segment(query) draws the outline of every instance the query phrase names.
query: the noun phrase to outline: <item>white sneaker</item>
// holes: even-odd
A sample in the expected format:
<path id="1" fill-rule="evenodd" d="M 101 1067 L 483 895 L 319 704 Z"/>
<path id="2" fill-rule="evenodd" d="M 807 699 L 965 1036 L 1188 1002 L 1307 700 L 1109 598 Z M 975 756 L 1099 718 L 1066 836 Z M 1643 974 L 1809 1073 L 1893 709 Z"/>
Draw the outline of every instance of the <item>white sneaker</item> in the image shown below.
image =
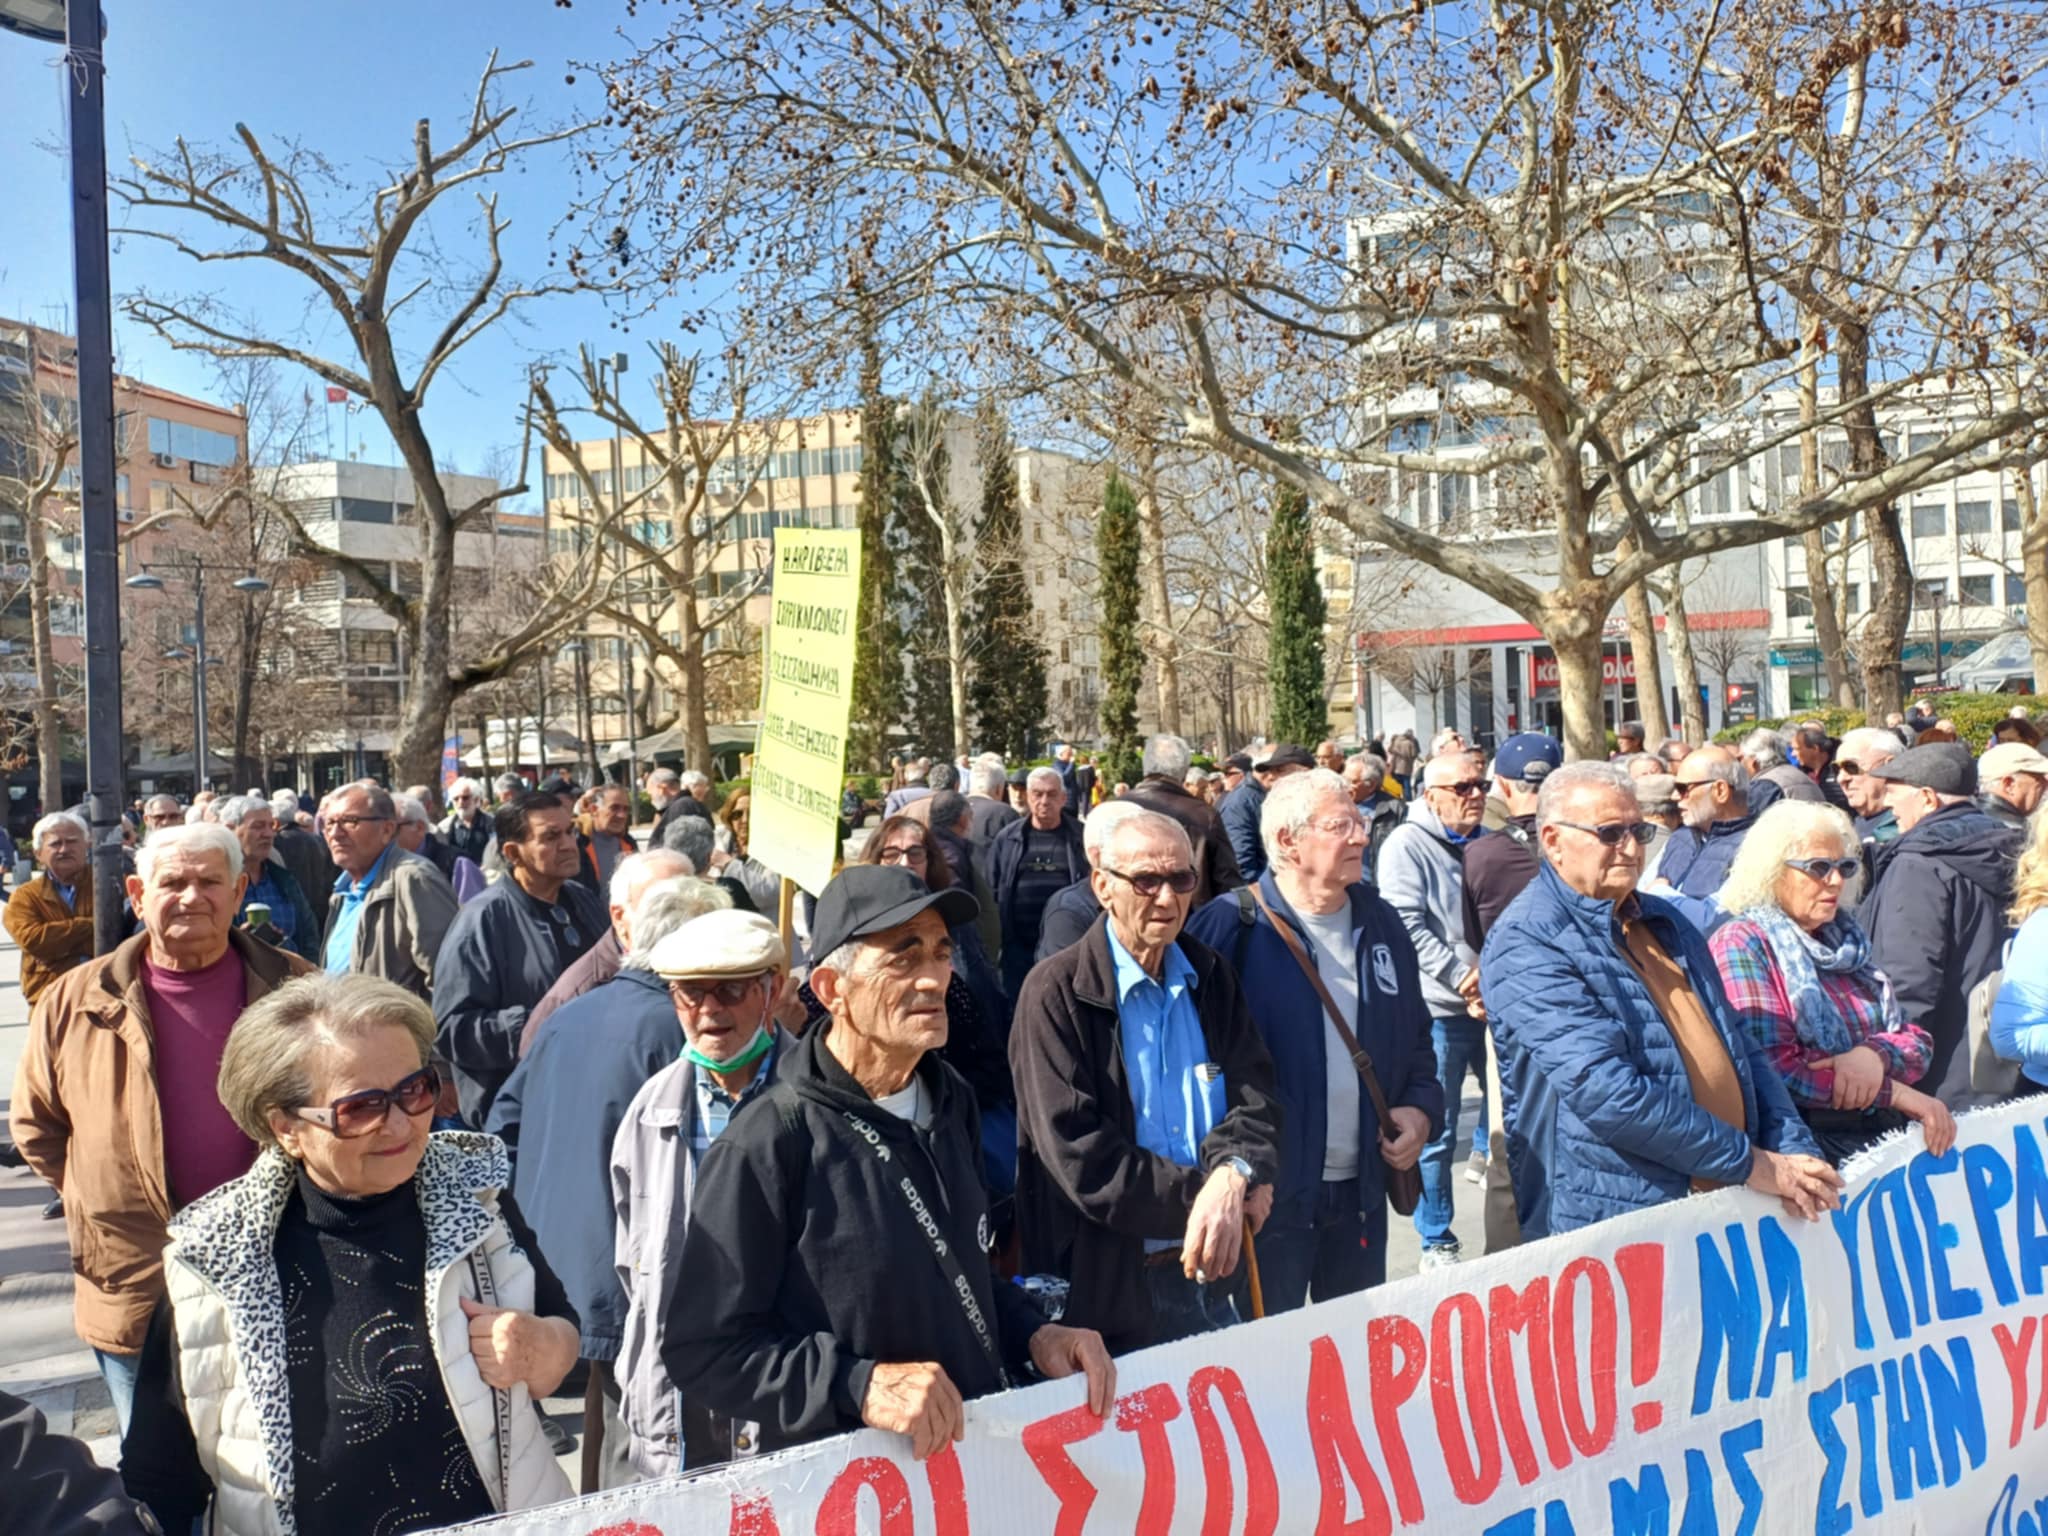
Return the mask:
<path id="1" fill-rule="evenodd" d="M 1466 1181 L 1478 1185 L 1484 1183 L 1488 1166 L 1488 1159 L 1486 1155 L 1475 1151 L 1467 1161 L 1464 1167 L 1464 1177 Z"/>
<path id="2" fill-rule="evenodd" d="M 1423 1272 L 1449 1267 L 1460 1262 L 1463 1257 L 1461 1245 L 1453 1243 L 1448 1245 L 1424 1247 L 1421 1255 L 1419 1269 Z"/>

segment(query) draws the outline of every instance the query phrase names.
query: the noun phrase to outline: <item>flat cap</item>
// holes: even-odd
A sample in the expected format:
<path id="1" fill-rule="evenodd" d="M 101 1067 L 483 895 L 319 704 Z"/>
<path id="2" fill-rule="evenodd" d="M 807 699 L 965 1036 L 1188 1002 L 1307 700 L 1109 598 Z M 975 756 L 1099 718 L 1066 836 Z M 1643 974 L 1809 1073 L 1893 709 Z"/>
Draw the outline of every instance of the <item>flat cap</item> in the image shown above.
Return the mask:
<path id="1" fill-rule="evenodd" d="M 784 972 L 787 956 L 775 925 L 760 914 L 724 909 L 700 914 L 658 941 L 648 957 L 652 972 L 666 980 L 752 976 L 769 971 Z"/>
<path id="2" fill-rule="evenodd" d="M 1262 771 L 1283 767 L 1313 768 L 1317 766 L 1314 757 L 1305 747 L 1291 743 L 1273 745 L 1254 766 Z"/>
<path id="3" fill-rule="evenodd" d="M 1954 795 L 1974 795 L 1977 790 L 1977 764 L 1968 746 L 1959 742 L 1936 742 L 1910 748 L 1880 766 L 1868 770 L 1869 777 Z"/>
<path id="4" fill-rule="evenodd" d="M 2048 757 L 2023 741 L 2007 741 L 1991 747 L 1979 760 L 1978 773 L 1980 780 L 2000 778 L 2017 773 L 2048 775 Z"/>

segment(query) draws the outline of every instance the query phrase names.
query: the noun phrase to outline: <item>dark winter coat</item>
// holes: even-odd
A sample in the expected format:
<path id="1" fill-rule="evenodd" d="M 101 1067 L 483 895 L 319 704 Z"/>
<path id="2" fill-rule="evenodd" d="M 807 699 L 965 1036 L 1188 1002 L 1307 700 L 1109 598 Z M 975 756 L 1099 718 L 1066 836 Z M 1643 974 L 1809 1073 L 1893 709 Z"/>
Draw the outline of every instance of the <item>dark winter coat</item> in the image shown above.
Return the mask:
<path id="1" fill-rule="evenodd" d="M 1858 916 L 1871 941 L 1871 962 L 1890 979 L 1906 1020 L 1925 1028 L 1934 1043 L 1930 1067 L 1916 1086 L 1957 1110 L 1965 1107 L 1970 1095 L 1970 1062 L 1967 1048 L 1969 993 L 2000 966 L 2015 866 L 2023 835 L 1966 803 L 1938 809 L 1887 846 L 1875 888 L 1860 906 Z"/>
<path id="2" fill-rule="evenodd" d="M 1001 830 L 989 845 L 984 871 L 1001 919 L 1001 928 L 1005 948 L 1009 945 L 1015 932 L 1014 900 L 1031 824 L 1029 816 L 1021 816 Z M 1081 879 L 1089 873 L 1081 824 L 1071 811 L 1064 812 L 1057 833 L 1064 847 L 1070 880 Z"/>
<path id="3" fill-rule="evenodd" d="M 1260 818 L 1267 791 L 1248 773 L 1237 787 L 1225 796 L 1215 808 L 1244 881 L 1254 880 L 1265 871 L 1267 863 L 1260 830 Z"/>
<path id="4" fill-rule="evenodd" d="M 1055 894 L 1044 910 L 1034 964 L 1079 941 L 1102 914 L 1101 904 L 1094 891 L 1091 877 L 1086 876 Z"/>
<path id="5" fill-rule="evenodd" d="M 969 1400 L 997 1390 L 1005 1383 L 986 1355 L 898 1181 L 908 1178 L 963 1271 L 1006 1373 L 1015 1380 L 1028 1362 L 1028 1341 L 1044 1319 L 1024 1291 L 995 1277 L 985 1256 L 990 1236 L 974 1098 L 954 1072 L 929 1054 L 916 1069 L 935 1106 L 929 1131 L 881 1111 L 826 1047 L 830 1026 L 812 1027 L 779 1057 L 775 1082 L 737 1112 L 700 1164 L 678 1271 L 692 1278 L 663 1323 L 662 1364 L 691 1400 L 720 1414 L 761 1423 L 764 1451 L 860 1428 L 862 1403 L 876 1364 L 935 1360 Z M 880 1158 L 852 1119 L 870 1130 L 889 1160 Z"/>
<path id="6" fill-rule="evenodd" d="M 1186 832 L 1191 846 L 1193 867 L 1199 878 L 1190 911 L 1200 907 L 1214 897 L 1246 884 L 1217 810 L 1169 777 L 1148 774 L 1119 798 L 1175 820 Z"/>
<path id="7" fill-rule="evenodd" d="M 1464 851 L 1462 903 L 1467 945 L 1478 952 L 1503 911 L 1534 878 L 1540 865 L 1533 815 L 1510 817 L 1501 829 L 1489 832 L 1467 845 Z"/>
<path id="8" fill-rule="evenodd" d="M 1212 1170 L 1233 1156 L 1252 1165 L 1255 1183 L 1277 1179 L 1282 1122 L 1272 1059 L 1256 1031 L 1233 969 L 1213 949 L 1183 934 L 1178 945 L 1195 972 L 1194 996 L 1210 1059 L 1222 1068 L 1228 1111 L 1200 1145 L 1200 1167 L 1181 1167 L 1140 1147 L 1123 1055 L 1117 988 L 1104 917 L 1081 940 L 1034 968 L 1023 987 L 1012 1028 L 1011 1063 L 1017 1088 L 1019 1132 L 1017 1211 L 1025 1271 L 1061 1275 L 1071 1282 L 1064 1322 L 1101 1331 L 1113 1354 L 1148 1344 L 1153 1321 L 1143 1274 L 1146 1239 L 1180 1239 L 1196 1196 Z"/>
<path id="9" fill-rule="evenodd" d="M 1755 822 L 1755 813 L 1739 818 L 1713 822 L 1704 835 L 1690 830 L 1674 834 L 1659 863 L 1658 876 L 1677 890 L 1673 903 L 1701 933 L 1709 933 L 1729 916 L 1716 905 L 1714 897 L 1726 880 L 1742 839 Z"/>
<path id="10" fill-rule="evenodd" d="M 7 1491 L 0 1503 L 0 1533 L 11 1536 L 157 1536 L 159 1529 L 125 1493 L 120 1473 L 100 1467 L 85 1442 L 51 1431 L 41 1412 L 25 1400 L 0 1391 L 0 1487 Z"/>

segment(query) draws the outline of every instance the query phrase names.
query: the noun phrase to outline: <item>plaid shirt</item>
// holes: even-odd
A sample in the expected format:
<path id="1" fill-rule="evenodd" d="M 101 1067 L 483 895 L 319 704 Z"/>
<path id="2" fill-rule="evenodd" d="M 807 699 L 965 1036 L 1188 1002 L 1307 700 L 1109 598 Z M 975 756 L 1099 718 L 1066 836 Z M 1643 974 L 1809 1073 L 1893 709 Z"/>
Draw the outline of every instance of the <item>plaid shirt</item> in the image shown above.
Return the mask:
<path id="1" fill-rule="evenodd" d="M 1833 1094 L 1833 1069 L 1824 1064 L 1830 1055 L 1804 1042 L 1798 1035 L 1791 1001 L 1762 929 L 1753 922 L 1738 919 L 1722 924 L 1709 941 L 1730 1005 L 1778 1070 L 1795 1102 L 1827 1106 Z M 1870 1047 L 1883 1059 L 1887 1075 L 1875 1103 L 1889 1107 L 1893 1082 L 1914 1083 L 1925 1073 L 1931 1058 L 1931 1039 L 1920 1026 L 1907 1022 L 1893 1032 L 1882 1031 L 1883 999 L 1891 984 L 1875 967 L 1848 973 L 1819 972 L 1821 990 L 1846 1023 L 1853 1044 Z"/>
<path id="2" fill-rule="evenodd" d="M 762 1059 L 753 1077 L 736 1097 L 728 1094 L 716 1084 L 709 1072 L 700 1068 L 694 1072 L 696 1112 L 691 1121 L 691 1151 L 693 1167 L 699 1165 L 713 1142 L 724 1130 L 737 1109 L 763 1089 L 771 1081 L 780 1043 L 780 1033 L 778 1029 L 768 1052 Z"/>

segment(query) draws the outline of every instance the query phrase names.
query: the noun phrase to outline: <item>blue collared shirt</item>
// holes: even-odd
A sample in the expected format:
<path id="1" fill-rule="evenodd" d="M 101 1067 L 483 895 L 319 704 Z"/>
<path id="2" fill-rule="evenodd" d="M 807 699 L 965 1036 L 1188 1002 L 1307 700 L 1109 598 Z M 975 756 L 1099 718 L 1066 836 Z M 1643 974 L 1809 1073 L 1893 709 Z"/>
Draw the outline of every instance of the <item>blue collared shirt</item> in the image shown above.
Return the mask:
<path id="1" fill-rule="evenodd" d="M 52 886 L 68 908 L 75 911 L 77 888 L 75 884 L 68 885 L 51 880 Z"/>
<path id="2" fill-rule="evenodd" d="M 359 924 L 364 900 L 397 847 L 395 839 L 360 880 L 353 880 L 345 872 L 336 879 L 334 889 L 344 899 L 325 946 L 324 969 L 331 975 L 347 975 L 351 968 L 354 935 Z"/>
<path id="3" fill-rule="evenodd" d="M 772 1077 L 780 1044 L 780 1031 L 771 1036 L 770 1048 L 760 1061 L 754 1076 L 736 1097 L 729 1094 L 715 1082 L 708 1071 L 699 1068 L 693 1073 L 698 1110 L 692 1122 L 691 1156 L 693 1165 L 700 1163 L 711 1144 L 725 1129 L 735 1111 L 768 1085 Z"/>
<path id="4" fill-rule="evenodd" d="M 1225 1087 L 1220 1068 L 1211 1061 L 1193 995 L 1195 971 L 1176 943 L 1168 946 L 1162 960 L 1161 979 L 1155 982 L 1122 946 L 1111 923 L 1107 936 L 1116 979 L 1123 1056 L 1136 1120 L 1136 1140 L 1146 1150 L 1179 1166 L 1198 1167 L 1201 1143 L 1225 1114 Z"/>

